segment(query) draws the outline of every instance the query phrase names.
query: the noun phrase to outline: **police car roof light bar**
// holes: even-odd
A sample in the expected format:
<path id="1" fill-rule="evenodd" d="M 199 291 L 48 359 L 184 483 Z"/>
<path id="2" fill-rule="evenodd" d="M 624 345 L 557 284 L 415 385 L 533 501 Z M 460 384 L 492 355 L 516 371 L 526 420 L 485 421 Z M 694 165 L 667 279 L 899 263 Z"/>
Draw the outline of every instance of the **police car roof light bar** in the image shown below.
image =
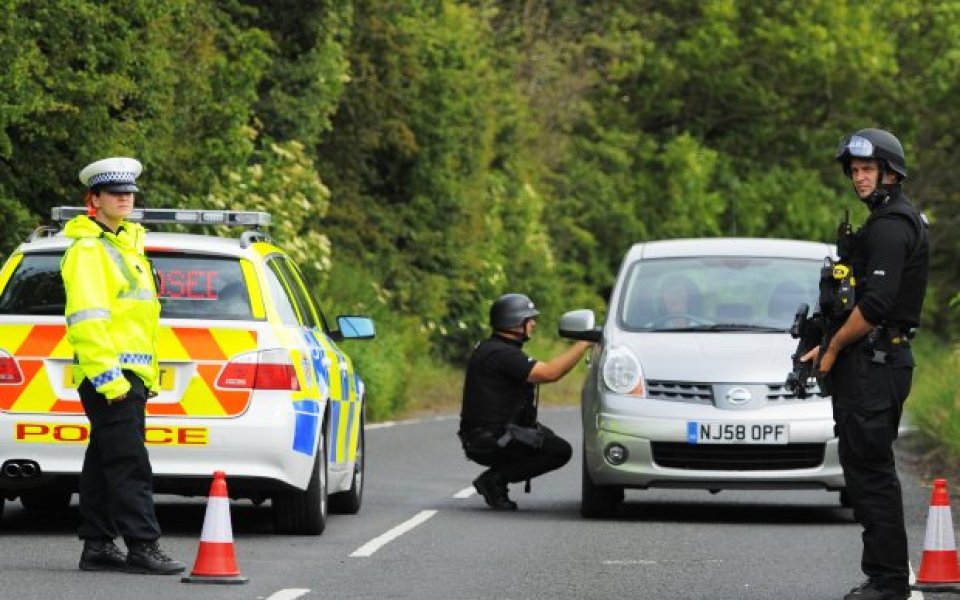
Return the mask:
<path id="1" fill-rule="evenodd" d="M 271 215 L 265 212 L 249 211 L 215 210 L 183 209 L 151 209 L 134 209 L 129 218 L 130 221 L 153 224 L 212 225 L 238 226 L 255 228 L 270 225 L 272 220 Z M 51 208 L 52 220 L 57 223 L 64 223 L 79 215 L 87 214 L 87 207 L 65 206 Z"/>

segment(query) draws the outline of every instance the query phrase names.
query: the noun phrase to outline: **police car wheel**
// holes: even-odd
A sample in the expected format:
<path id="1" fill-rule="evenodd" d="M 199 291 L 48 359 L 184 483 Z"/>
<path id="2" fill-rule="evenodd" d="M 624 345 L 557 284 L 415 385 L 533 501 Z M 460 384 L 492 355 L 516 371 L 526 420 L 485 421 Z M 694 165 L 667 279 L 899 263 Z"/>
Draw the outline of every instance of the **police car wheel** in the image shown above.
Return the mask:
<path id="1" fill-rule="evenodd" d="M 364 420 L 361 416 L 354 468 L 350 489 L 330 495 L 330 511 L 339 514 L 355 514 L 359 512 L 362 503 L 365 461 Z"/>
<path id="2" fill-rule="evenodd" d="M 20 496 L 20 502 L 27 511 L 34 512 L 62 512 L 67 510 L 70 504 L 72 494 L 69 490 L 45 488 L 42 488 L 24 492 Z"/>
<path id="3" fill-rule="evenodd" d="M 618 508 L 624 498 L 624 488 L 620 486 L 602 486 L 594 484 L 587 470 L 587 463 L 585 455 L 582 464 L 581 516 L 585 518 L 601 518 L 615 516 Z"/>
<path id="4" fill-rule="evenodd" d="M 5 502 L 4 492 L 0 489 L 0 518 L 2 518 Z"/>
<path id="5" fill-rule="evenodd" d="M 328 515 L 327 476 L 327 455 L 326 446 L 328 437 L 326 430 L 319 442 L 312 475 L 306 490 L 286 490 L 275 493 L 272 500 L 274 526 L 277 533 L 300 535 L 320 535 L 324 531 Z"/>

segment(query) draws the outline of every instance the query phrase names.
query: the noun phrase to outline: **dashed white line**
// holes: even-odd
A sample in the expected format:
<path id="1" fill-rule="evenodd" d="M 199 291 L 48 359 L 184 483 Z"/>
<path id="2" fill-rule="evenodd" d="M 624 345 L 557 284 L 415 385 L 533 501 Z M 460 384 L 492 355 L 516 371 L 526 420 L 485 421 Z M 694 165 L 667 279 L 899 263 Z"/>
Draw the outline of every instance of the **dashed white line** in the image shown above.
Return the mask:
<path id="1" fill-rule="evenodd" d="M 278 591 L 267 598 L 267 600 L 294 600 L 310 592 L 310 589 L 297 589 L 286 589 Z"/>
<path id="2" fill-rule="evenodd" d="M 432 517 L 439 511 L 435 510 L 424 510 L 406 521 L 368 542 L 359 548 L 350 555 L 352 557 L 369 557 L 389 542 L 408 532 Z"/>
<path id="3" fill-rule="evenodd" d="M 460 499 L 472 497 L 471 496 L 476 493 L 475 488 L 471 486 L 458 491 L 451 497 Z"/>

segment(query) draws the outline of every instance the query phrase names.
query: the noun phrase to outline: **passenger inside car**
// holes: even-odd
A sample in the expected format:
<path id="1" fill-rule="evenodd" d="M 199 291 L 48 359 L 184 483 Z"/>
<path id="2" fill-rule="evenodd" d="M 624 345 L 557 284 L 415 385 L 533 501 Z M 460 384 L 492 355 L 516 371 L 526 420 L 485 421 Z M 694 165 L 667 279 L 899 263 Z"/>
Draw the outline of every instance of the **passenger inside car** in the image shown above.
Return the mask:
<path id="1" fill-rule="evenodd" d="M 801 303 L 808 302 L 808 295 L 798 283 L 791 281 L 783 281 L 774 288 L 768 302 L 768 316 L 777 326 L 790 327 L 797 309 Z"/>

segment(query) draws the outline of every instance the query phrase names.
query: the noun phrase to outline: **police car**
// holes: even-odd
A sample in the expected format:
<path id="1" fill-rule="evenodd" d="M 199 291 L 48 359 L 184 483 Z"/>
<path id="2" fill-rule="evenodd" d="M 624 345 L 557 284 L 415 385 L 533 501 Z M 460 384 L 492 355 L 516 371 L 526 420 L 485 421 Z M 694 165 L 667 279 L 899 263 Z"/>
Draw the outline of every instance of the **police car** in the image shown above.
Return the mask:
<path id="1" fill-rule="evenodd" d="M 162 308 L 158 344 L 162 391 L 147 403 L 146 439 L 153 468 L 155 492 L 192 496 L 206 496 L 213 471 L 226 471 L 231 496 L 260 503 L 270 499 L 277 532 L 316 535 L 323 532 L 329 511 L 355 514 L 361 507 L 364 479 L 364 384 L 338 343 L 346 339 L 370 339 L 376 334 L 372 320 L 362 316 L 339 316 L 332 328 L 306 286 L 295 263 L 259 229 L 270 224 L 270 215 L 258 212 L 136 209 L 130 219 L 138 222 L 240 226 L 246 229 L 239 238 L 177 233 L 149 233 L 146 251 L 158 274 L 158 290 Z M 58 265 L 71 241 L 53 227 L 40 228 L 12 254 L 0 271 L 0 515 L 5 501 L 18 498 L 27 510 L 65 510 L 77 489 L 89 428 L 80 402 L 72 366 L 75 355 L 65 336 L 64 293 Z M 63 206 L 53 209 L 54 222 L 64 223 L 85 209 Z"/>

